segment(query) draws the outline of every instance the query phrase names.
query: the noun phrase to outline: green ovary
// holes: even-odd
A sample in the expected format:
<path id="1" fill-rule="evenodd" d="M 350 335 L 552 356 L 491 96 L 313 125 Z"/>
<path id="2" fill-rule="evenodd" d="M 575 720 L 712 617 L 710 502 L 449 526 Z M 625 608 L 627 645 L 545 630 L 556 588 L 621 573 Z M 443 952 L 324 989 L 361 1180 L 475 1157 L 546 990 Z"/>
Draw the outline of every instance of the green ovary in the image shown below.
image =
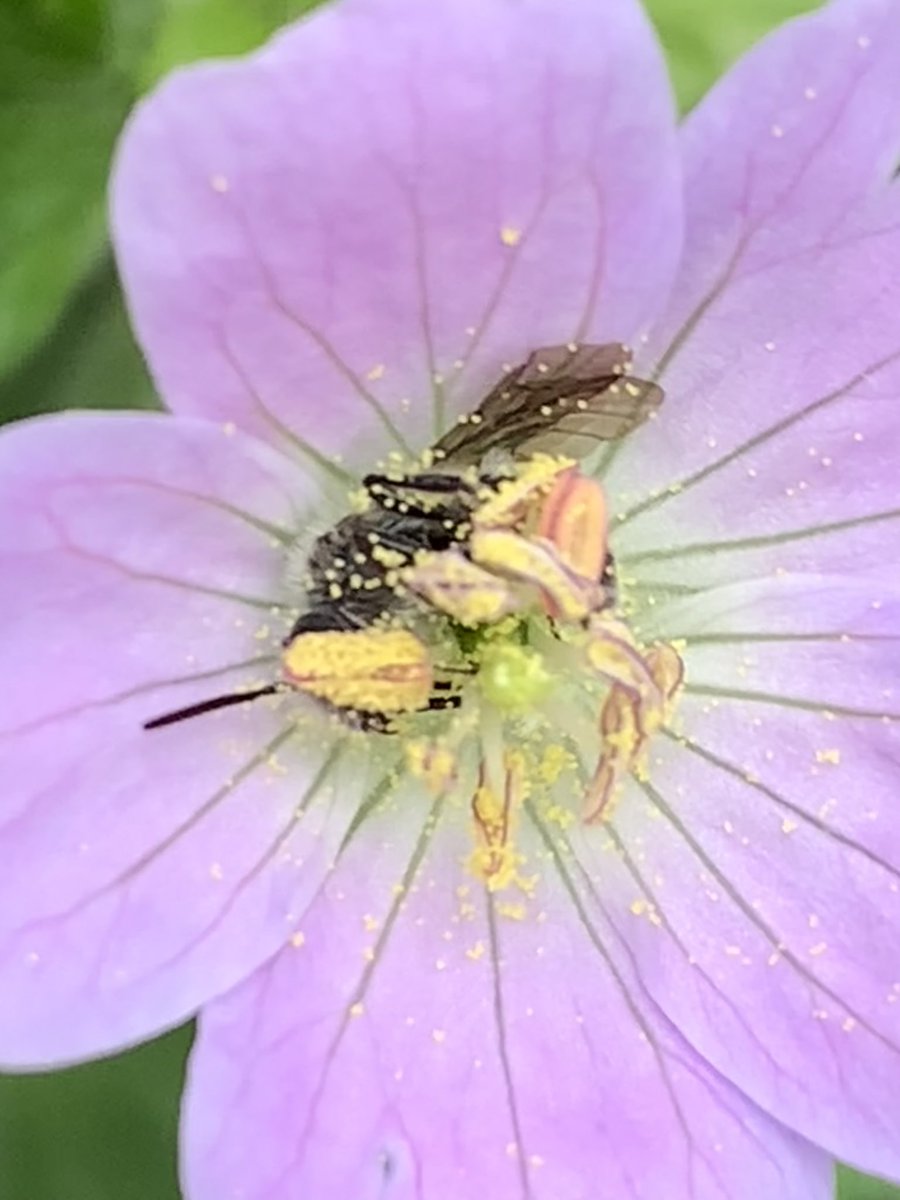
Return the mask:
<path id="1" fill-rule="evenodd" d="M 553 688 L 554 682 L 539 654 L 527 646 L 505 641 L 499 641 L 487 646 L 482 653 L 478 678 L 482 693 L 487 702 L 503 713 L 521 713 L 534 707 L 544 700 Z"/>

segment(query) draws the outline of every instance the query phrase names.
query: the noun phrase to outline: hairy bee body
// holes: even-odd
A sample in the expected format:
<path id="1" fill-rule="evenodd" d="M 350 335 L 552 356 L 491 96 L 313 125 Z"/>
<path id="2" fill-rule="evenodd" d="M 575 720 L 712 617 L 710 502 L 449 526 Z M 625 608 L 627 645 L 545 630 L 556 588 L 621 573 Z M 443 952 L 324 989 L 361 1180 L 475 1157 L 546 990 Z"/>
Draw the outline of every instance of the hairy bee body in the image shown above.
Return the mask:
<path id="1" fill-rule="evenodd" d="M 305 606 L 285 639 L 281 679 L 247 694 L 215 698 L 147 722 L 150 729 L 231 704 L 287 690 L 308 694 L 356 727 L 385 729 L 397 713 L 454 706 L 453 684 L 431 675 L 426 648 L 411 654 L 408 638 L 401 643 L 409 662 L 398 662 L 396 632 L 408 608 L 429 611 L 428 589 L 444 601 L 442 612 L 454 614 L 449 599 L 453 576 L 495 581 L 502 605 L 503 576 L 513 574 L 509 547 L 522 551 L 514 537 L 528 538 L 527 521 L 540 530 L 542 501 L 552 493 L 567 505 L 567 491 L 553 486 L 596 442 L 619 440 L 653 414 L 663 398 L 657 385 L 627 375 L 631 355 L 623 345 L 552 346 L 534 352 L 523 364 L 507 371 L 475 412 L 465 415 L 423 455 L 421 467 L 364 477 L 361 510 L 347 515 L 315 540 L 305 564 Z M 604 537 L 595 575 L 601 597 L 614 595 L 613 562 Z M 492 530 L 497 567 L 487 555 L 479 567 L 474 544 Z M 417 591 L 405 586 L 418 570 Z M 357 676 L 369 669 L 369 680 Z"/>
<path id="2" fill-rule="evenodd" d="M 288 642 L 299 633 L 316 630 L 360 630 L 386 618 L 401 606 L 402 596 L 397 576 L 421 551 L 445 551 L 465 538 L 472 509 L 466 492 L 431 512 L 410 512 L 400 500 L 396 506 L 384 507 L 384 485 L 378 484 L 383 493 L 370 494 L 369 507 L 363 512 L 348 515 L 315 541 L 307 563 L 307 609 L 298 618 L 287 637 Z"/>

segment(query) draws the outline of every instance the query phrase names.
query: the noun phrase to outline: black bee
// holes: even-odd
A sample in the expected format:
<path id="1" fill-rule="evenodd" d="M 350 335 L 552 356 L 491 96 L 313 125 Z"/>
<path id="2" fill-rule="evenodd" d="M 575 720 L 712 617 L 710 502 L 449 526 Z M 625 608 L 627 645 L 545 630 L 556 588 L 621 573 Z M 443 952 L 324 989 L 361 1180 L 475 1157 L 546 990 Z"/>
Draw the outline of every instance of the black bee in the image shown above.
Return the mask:
<path id="1" fill-rule="evenodd" d="M 306 606 L 284 640 L 286 662 L 309 661 L 310 678 L 288 669 L 283 680 L 248 693 L 220 696 L 152 720 L 144 727 L 155 728 L 219 708 L 289 689 L 308 692 L 352 722 L 365 728 L 386 728 L 390 713 L 350 701 L 349 676 L 329 664 L 351 656 L 334 654 L 334 637 L 353 634 L 355 646 L 361 632 L 371 631 L 370 645 L 375 650 L 389 619 L 411 603 L 402 586 L 402 572 L 423 552 L 441 552 L 457 547 L 464 552 L 473 521 L 485 500 L 538 452 L 582 457 L 597 443 L 623 438 L 657 410 L 664 395 L 657 385 L 627 375 L 631 355 L 623 345 L 555 346 L 537 350 L 521 365 L 507 372 L 474 412 L 463 417 L 424 454 L 421 467 L 402 473 L 372 473 L 363 478 L 364 502 L 361 510 L 347 515 L 314 542 L 306 564 Z M 417 707 L 445 708 L 458 701 L 445 681 L 430 680 Z M 613 588 L 612 557 L 604 567 L 604 583 Z M 394 711 L 409 711 L 409 700 L 398 700 Z M 424 648 L 419 670 L 426 673 Z"/>
<path id="2" fill-rule="evenodd" d="M 463 416 L 431 449 L 426 458 L 430 466 L 400 474 L 368 474 L 362 481 L 369 507 L 344 518 L 314 543 L 307 565 L 307 606 L 290 631 L 287 641 L 305 631 L 362 629 L 397 610 L 402 602 L 396 584 L 397 572 L 422 551 L 442 551 L 465 542 L 472 516 L 488 490 L 515 472 L 515 463 L 538 451 L 582 457 L 599 441 L 619 440 L 645 421 L 660 405 L 664 394 L 657 385 L 626 375 L 630 357 L 624 345 L 555 346 L 535 351 L 525 363 L 505 374 L 474 413 Z"/>

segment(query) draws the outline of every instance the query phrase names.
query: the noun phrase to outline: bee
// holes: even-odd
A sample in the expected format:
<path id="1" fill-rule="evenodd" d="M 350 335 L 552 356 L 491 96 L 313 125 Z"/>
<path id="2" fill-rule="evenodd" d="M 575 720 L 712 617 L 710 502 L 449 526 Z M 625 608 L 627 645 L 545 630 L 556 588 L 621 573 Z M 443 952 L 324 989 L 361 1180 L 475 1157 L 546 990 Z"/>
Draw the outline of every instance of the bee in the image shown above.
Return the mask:
<path id="1" fill-rule="evenodd" d="M 150 720 L 144 727 L 150 730 L 231 705 L 287 691 L 308 694 L 356 728 L 387 730 L 398 713 L 453 707 L 460 702 L 453 682 L 433 667 L 427 645 L 401 623 L 408 610 L 439 612 L 464 625 L 488 624 L 516 604 L 509 582 L 518 569 L 524 581 L 543 583 L 550 616 L 572 616 L 565 608 L 571 589 L 546 582 L 545 572 L 559 567 L 538 562 L 540 546 L 521 535 L 527 528 L 561 546 L 563 523 L 568 519 L 567 548 L 584 546 L 589 561 L 571 564 L 580 577 L 592 579 L 596 591 L 585 601 L 581 588 L 573 604 L 591 609 L 610 603 L 614 588 L 613 564 L 602 528 L 579 527 L 575 512 L 596 511 L 595 486 L 586 509 L 572 498 L 590 489 L 573 464 L 598 443 L 623 439 L 657 410 L 664 396 L 658 385 L 628 375 L 631 354 L 620 343 L 539 348 L 522 364 L 506 372 L 474 412 L 464 416 L 432 445 L 412 471 L 367 474 L 362 481 L 362 505 L 315 540 L 306 563 L 305 607 L 284 640 L 281 678 L 253 691 L 218 696 Z"/>

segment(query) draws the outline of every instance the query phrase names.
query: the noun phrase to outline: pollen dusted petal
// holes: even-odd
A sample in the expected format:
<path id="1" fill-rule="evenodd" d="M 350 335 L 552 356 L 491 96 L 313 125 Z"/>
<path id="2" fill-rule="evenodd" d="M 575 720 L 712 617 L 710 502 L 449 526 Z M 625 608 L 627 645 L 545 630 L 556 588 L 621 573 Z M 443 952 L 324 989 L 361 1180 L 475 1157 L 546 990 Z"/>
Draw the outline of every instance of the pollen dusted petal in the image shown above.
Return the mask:
<path id="1" fill-rule="evenodd" d="M 138 110 L 120 149 L 113 192 L 114 233 L 135 324 L 164 398 L 173 409 L 233 422 L 276 441 L 286 428 L 327 454 L 344 453 L 370 464 L 391 443 L 392 426 L 420 445 L 433 438 L 432 396 L 450 420 L 495 384 L 504 363 L 522 362 L 537 346 L 636 339 L 668 291 L 679 249 L 681 218 L 672 105 L 658 46 L 635 0 L 477 0 L 346 0 L 326 5 L 248 60 L 193 67 L 174 76 Z"/>
<path id="2" fill-rule="evenodd" d="M 896 465 L 900 454 L 897 398 L 900 393 L 900 190 L 893 175 L 900 155 L 900 125 L 895 118 L 900 61 L 900 6 L 892 0 L 851 0 L 831 5 L 774 33 L 717 86 L 685 123 L 684 144 L 687 171 L 688 247 L 671 308 L 635 367 L 640 373 L 662 358 L 661 383 L 668 397 L 657 419 L 631 439 L 605 481 L 627 523 L 612 533 L 625 570 L 643 580 L 698 585 L 758 577 L 777 569 L 860 572 L 896 558 L 900 535 Z"/>
<path id="3" fill-rule="evenodd" d="M 661 363 L 667 405 L 617 460 L 606 480 L 621 516 L 612 536 L 622 589 L 637 616 L 640 637 L 684 638 L 685 686 L 675 726 L 685 740 L 662 739 L 651 748 L 649 785 L 632 784 L 615 811 L 610 833 L 629 856 L 639 913 L 630 941 L 649 992 L 695 1048 L 775 1117 L 859 1168 L 900 1178 L 900 1128 L 894 1094 L 900 1063 L 900 980 L 897 956 L 900 888 L 898 692 L 900 605 L 897 589 L 900 342 L 895 315 L 900 305 L 897 79 L 900 75 L 900 8 L 890 0 L 846 0 L 778 31 L 726 78 L 686 123 L 689 246 L 672 306 L 646 354 Z"/>
<path id="4" fill-rule="evenodd" d="M 432 812 L 426 797 L 407 794 L 363 824 L 304 923 L 302 947 L 288 949 L 235 992 L 205 1009 L 192 1061 L 186 1111 L 185 1180 L 192 1200 L 217 1200 L 230 1191 L 254 1200 L 290 1200 L 297 1196 L 448 1200 L 482 1194 L 510 1200 L 585 1200 L 602 1180 L 602 1195 L 696 1200 L 830 1200 L 831 1163 L 815 1149 L 776 1125 L 707 1067 L 667 1022 L 660 1020 L 627 967 L 612 967 L 607 955 L 617 938 L 606 920 L 589 916 L 581 884 L 574 903 L 560 875 L 544 860 L 534 900 L 520 909 L 488 893 L 459 867 L 469 848 L 455 810 Z M 535 863 L 543 850 L 534 829 L 524 829 L 521 848 Z M 417 818 L 398 822 L 399 810 Z"/>
<path id="5" fill-rule="evenodd" d="M 277 671 L 283 616 L 263 606 L 281 597 L 283 548 L 277 540 L 311 500 L 295 467 L 263 444 L 198 420 L 133 414 L 116 416 L 73 415 L 20 424 L 0 436 L 0 660 L 3 677 L 0 747 L 0 1061 L 9 1066 L 50 1064 L 117 1048 L 169 1026 L 241 978 L 288 939 L 352 814 L 361 784 L 340 760 L 321 776 L 327 745 L 310 751 L 291 738 L 288 722 L 265 701 L 148 732 L 142 722 L 174 708 L 269 679 Z"/>
<path id="6" fill-rule="evenodd" d="M 889 1178 L 900 1178 L 900 1112 L 894 1098 L 900 1066 L 900 830 L 897 819 L 900 770 L 900 587 L 882 584 L 875 594 L 866 580 L 797 576 L 723 588 L 672 605 L 656 622 L 681 637 L 686 679 L 675 717 L 676 736 L 658 735 L 650 746 L 648 789 L 632 784 L 616 808 L 610 830 L 633 872 L 631 897 L 656 919 L 633 921 L 626 929 L 641 977 L 657 1004 L 698 1051 L 770 1114 L 847 1162 Z M 598 880 L 608 860 L 584 857 L 585 865 Z"/>

